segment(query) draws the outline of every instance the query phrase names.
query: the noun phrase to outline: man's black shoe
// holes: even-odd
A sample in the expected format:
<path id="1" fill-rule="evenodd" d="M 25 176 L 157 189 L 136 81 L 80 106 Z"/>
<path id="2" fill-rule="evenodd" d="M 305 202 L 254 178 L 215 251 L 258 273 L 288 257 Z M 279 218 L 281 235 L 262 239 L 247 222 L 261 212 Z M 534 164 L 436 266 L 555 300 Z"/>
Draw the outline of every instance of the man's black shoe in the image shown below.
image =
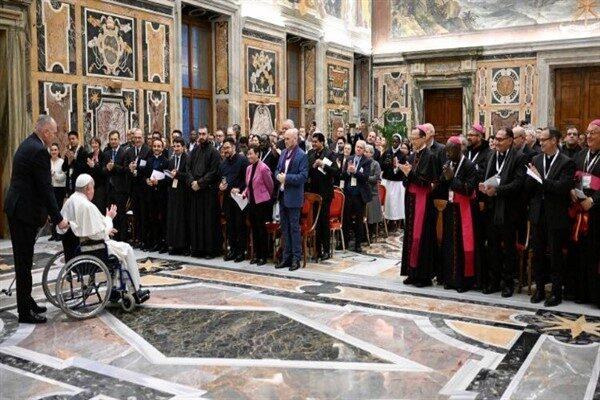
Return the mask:
<path id="1" fill-rule="evenodd" d="M 543 290 L 536 290 L 536 291 L 532 297 L 530 298 L 530 302 L 534 304 L 539 303 L 545 300 L 545 294 Z"/>
<path id="2" fill-rule="evenodd" d="M 512 297 L 514 292 L 514 288 L 509 286 L 510 287 L 505 287 L 502 289 L 501 296 L 505 298 Z"/>
<path id="3" fill-rule="evenodd" d="M 500 289 L 496 286 L 486 286 L 482 291 L 483 294 L 492 294 L 498 292 Z"/>
<path id="4" fill-rule="evenodd" d="M 331 257 L 332 257 L 330 252 L 325 252 L 320 258 L 321 261 L 323 261 L 331 259 Z"/>
<path id="5" fill-rule="evenodd" d="M 258 259 L 256 263 L 257 266 L 261 266 L 266 264 L 267 263 L 266 259 Z"/>
<path id="6" fill-rule="evenodd" d="M 167 248 L 164 246 L 163 246 L 159 249 L 159 253 L 162 254 L 163 254 L 168 252 L 168 248 Z"/>
<path id="7" fill-rule="evenodd" d="M 362 253 L 363 251 L 361 246 L 356 246 L 355 248 L 355 252 L 358 253 Z"/>
<path id="8" fill-rule="evenodd" d="M 415 279 L 414 278 L 409 276 L 410 277 L 405 278 L 403 282 L 403 284 L 407 285 L 411 285 L 415 283 Z"/>
<path id="9" fill-rule="evenodd" d="M 285 260 L 275 266 L 276 269 L 290 268 L 291 264 L 289 261 Z"/>
<path id="10" fill-rule="evenodd" d="M 246 259 L 245 258 L 244 254 L 241 254 L 236 257 L 235 256 L 234 262 L 237 263 L 242 262 Z"/>
<path id="11" fill-rule="evenodd" d="M 204 257 L 204 259 L 209 260 L 214 259 L 215 257 L 215 255 L 210 254 L 206 254 Z"/>
<path id="12" fill-rule="evenodd" d="M 23 316 L 19 315 L 18 322 L 21 323 L 35 324 L 46 323 L 47 321 L 46 317 L 42 315 L 37 314 L 32 311 L 30 311 L 29 315 L 25 315 Z"/>
<path id="13" fill-rule="evenodd" d="M 290 266 L 289 270 L 292 271 L 298 270 L 301 266 L 300 262 L 297 260 L 295 261 L 293 261 L 291 266 Z"/>
<path id="14" fill-rule="evenodd" d="M 250 260 L 250 264 L 257 264 L 259 260 L 257 258 L 253 258 Z"/>
<path id="15" fill-rule="evenodd" d="M 229 252 L 223 257 L 224 261 L 230 261 L 235 259 L 237 257 L 231 252 Z"/>
<path id="16" fill-rule="evenodd" d="M 38 314 L 46 313 L 47 309 L 45 306 L 40 306 L 34 303 L 33 303 L 31 307 L 30 308 L 33 313 Z"/>
<path id="17" fill-rule="evenodd" d="M 561 304 L 562 300 L 562 298 L 553 294 L 545 301 L 544 306 L 547 307 L 553 307 L 558 305 Z"/>
<path id="18" fill-rule="evenodd" d="M 432 281 L 429 279 L 424 279 L 416 282 L 415 281 L 415 285 L 418 289 L 419 288 L 427 287 L 432 285 Z"/>

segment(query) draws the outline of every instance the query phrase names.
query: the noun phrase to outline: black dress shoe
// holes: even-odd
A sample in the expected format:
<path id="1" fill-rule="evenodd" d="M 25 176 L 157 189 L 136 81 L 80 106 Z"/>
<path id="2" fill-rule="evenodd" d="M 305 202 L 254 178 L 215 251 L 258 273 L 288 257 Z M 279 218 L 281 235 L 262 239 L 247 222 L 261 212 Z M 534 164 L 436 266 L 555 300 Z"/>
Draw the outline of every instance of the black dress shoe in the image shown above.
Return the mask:
<path id="1" fill-rule="evenodd" d="M 258 259 L 256 263 L 257 266 L 261 266 L 266 264 L 267 263 L 266 259 Z"/>
<path id="2" fill-rule="evenodd" d="M 486 286 L 482 291 L 483 294 L 492 294 L 497 292 L 500 290 L 499 287 L 495 286 Z"/>
<path id="3" fill-rule="evenodd" d="M 547 298 L 544 304 L 545 307 L 553 307 L 558 305 L 562 303 L 562 299 L 561 296 L 558 296 L 554 294 L 553 294 L 548 298 Z"/>
<path id="4" fill-rule="evenodd" d="M 405 278 L 403 282 L 403 284 L 407 285 L 411 285 L 415 283 L 415 279 L 413 277 L 409 276 L 410 277 Z"/>
<path id="5" fill-rule="evenodd" d="M 294 261 L 293 261 L 291 266 L 289 267 L 289 271 L 294 271 L 300 269 L 301 266 L 300 261 L 296 261 L 298 260 Z"/>
<path id="6" fill-rule="evenodd" d="M 237 257 L 231 252 L 229 252 L 223 257 L 224 261 L 230 261 L 235 259 Z"/>
<path id="7" fill-rule="evenodd" d="M 204 259 L 209 260 L 213 259 L 217 256 L 210 254 L 206 254 L 204 257 Z"/>
<path id="8" fill-rule="evenodd" d="M 162 246 L 159 250 L 159 254 L 163 254 L 168 252 L 168 249 L 166 247 Z"/>
<path id="9" fill-rule="evenodd" d="M 534 304 L 539 303 L 545 300 L 545 294 L 543 290 L 536 290 L 536 291 L 532 297 L 530 298 L 530 302 Z"/>
<path id="10" fill-rule="evenodd" d="M 514 292 L 514 288 L 512 287 L 505 287 L 502 289 L 501 296 L 505 298 L 512 297 Z"/>
<path id="11" fill-rule="evenodd" d="M 259 260 L 257 258 L 253 258 L 250 260 L 250 264 L 257 264 Z"/>
<path id="12" fill-rule="evenodd" d="M 463 286 L 456 288 L 456 291 L 459 293 L 464 293 L 470 290 L 470 287 L 468 286 Z"/>
<path id="13" fill-rule="evenodd" d="M 422 280 L 418 280 L 415 284 L 416 287 L 419 288 L 427 287 L 432 285 L 432 281 L 429 279 L 424 279 Z"/>
<path id="14" fill-rule="evenodd" d="M 46 317 L 42 315 L 37 314 L 32 311 L 30 311 L 29 315 L 19 315 L 18 322 L 21 323 L 35 324 L 46 323 L 47 321 Z"/>
<path id="15" fill-rule="evenodd" d="M 136 303 L 137 304 L 141 304 L 150 298 L 150 291 L 146 289 L 141 289 L 132 294 Z"/>
<path id="16" fill-rule="evenodd" d="M 355 252 L 358 253 L 362 253 L 363 251 L 361 246 L 356 246 L 355 248 Z"/>
<path id="17" fill-rule="evenodd" d="M 275 266 L 276 270 L 277 269 L 289 268 L 291 266 L 291 262 L 285 260 Z"/>
<path id="18" fill-rule="evenodd" d="M 330 252 L 325 252 L 320 258 L 321 261 L 323 261 L 331 259 L 331 257 L 332 257 Z"/>
<path id="19" fill-rule="evenodd" d="M 30 308 L 33 313 L 38 314 L 46 313 L 47 309 L 45 306 L 40 306 L 34 303 L 33 303 L 31 307 Z"/>
<path id="20" fill-rule="evenodd" d="M 243 262 L 245 259 L 245 258 L 244 254 L 239 254 L 241 255 L 236 256 L 234 260 L 235 263 Z"/>

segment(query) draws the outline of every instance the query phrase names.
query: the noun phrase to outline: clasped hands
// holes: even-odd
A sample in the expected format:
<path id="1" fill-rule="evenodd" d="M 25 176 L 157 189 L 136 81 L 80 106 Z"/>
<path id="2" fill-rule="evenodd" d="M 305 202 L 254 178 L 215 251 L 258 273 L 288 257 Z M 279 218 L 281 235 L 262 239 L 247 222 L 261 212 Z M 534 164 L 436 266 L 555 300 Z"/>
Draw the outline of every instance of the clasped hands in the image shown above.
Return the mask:
<path id="1" fill-rule="evenodd" d="M 479 183 L 479 191 L 480 191 L 490 197 L 492 197 L 496 195 L 496 187 L 482 184 L 484 183 Z"/>
<path id="2" fill-rule="evenodd" d="M 285 179 L 286 175 L 287 174 L 283 173 L 280 172 L 277 176 L 277 180 L 282 184 L 286 183 L 285 182 Z"/>

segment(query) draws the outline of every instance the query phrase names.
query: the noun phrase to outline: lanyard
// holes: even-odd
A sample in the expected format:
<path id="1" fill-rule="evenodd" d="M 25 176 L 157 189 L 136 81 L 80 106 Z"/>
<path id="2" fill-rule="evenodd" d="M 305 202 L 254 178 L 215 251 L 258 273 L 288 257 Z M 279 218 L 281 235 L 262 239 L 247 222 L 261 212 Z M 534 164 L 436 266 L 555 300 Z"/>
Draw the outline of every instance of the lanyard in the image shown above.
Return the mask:
<path id="1" fill-rule="evenodd" d="M 508 149 L 506 153 L 503 161 L 501 165 L 500 166 L 498 162 L 499 154 L 501 153 L 497 152 L 496 159 L 496 174 L 499 175 L 500 175 L 505 165 L 509 155 L 510 149 Z"/>
<path id="2" fill-rule="evenodd" d="M 179 170 L 180 160 L 180 156 L 174 156 L 176 157 L 175 170 L 179 171 L 177 170 Z"/>
<path id="3" fill-rule="evenodd" d="M 599 158 L 600 154 L 600 152 L 596 154 L 590 163 L 590 156 L 591 152 L 592 151 L 588 150 L 584 163 L 584 168 L 586 172 L 590 172 L 594 167 Z"/>
<path id="4" fill-rule="evenodd" d="M 547 170 L 546 167 L 546 157 L 544 154 L 543 161 L 543 169 L 544 179 L 548 179 L 547 178 L 554 163 L 558 156 L 559 151 L 556 151 L 556 152 L 550 163 L 550 164 Z"/>
<path id="5" fill-rule="evenodd" d="M 461 158 L 455 171 L 454 172 L 454 177 L 457 177 L 459 171 L 462 165 L 465 158 L 464 155 L 461 155 Z"/>
<path id="6" fill-rule="evenodd" d="M 471 155 L 471 150 L 469 150 L 468 155 L 469 160 L 473 162 L 475 162 L 481 152 L 482 151 L 477 152 L 472 158 Z"/>
<path id="7" fill-rule="evenodd" d="M 269 149 L 267 153 L 262 157 L 261 156 L 261 161 L 263 161 L 263 163 L 267 156 L 271 153 L 271 149 Z"/>

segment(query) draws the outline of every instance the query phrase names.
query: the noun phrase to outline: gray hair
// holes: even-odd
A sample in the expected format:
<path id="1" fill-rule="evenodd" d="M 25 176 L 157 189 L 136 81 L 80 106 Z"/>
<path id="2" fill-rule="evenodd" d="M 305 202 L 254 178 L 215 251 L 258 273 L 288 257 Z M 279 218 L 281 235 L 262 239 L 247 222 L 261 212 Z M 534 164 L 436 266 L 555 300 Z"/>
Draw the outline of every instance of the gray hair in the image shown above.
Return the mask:
<path id="1" fill-rule="evenodd" d="M 287 119 L 283 122 L 283 126 L 287 126 L 289 130 L 295 128 L 295 124 L 294 124 L 293 120 L 289 119 Z"/>
<path id="2" fill-rule="evenodd" d="M 38 118 L 35 125 L 35 130 L 36 132 L 40 132 L 48 126 L 52 124 L 56 124 L 55 120 L 49 115 L 45 114 L 41 114 Z"/>
<path id="3" fill-rule="evenodd" d="M 365 152 L 370 152 L 368 153 L 374 154 L 374 146 L 370 144 L 367 144 L 365 147 Z"/>

